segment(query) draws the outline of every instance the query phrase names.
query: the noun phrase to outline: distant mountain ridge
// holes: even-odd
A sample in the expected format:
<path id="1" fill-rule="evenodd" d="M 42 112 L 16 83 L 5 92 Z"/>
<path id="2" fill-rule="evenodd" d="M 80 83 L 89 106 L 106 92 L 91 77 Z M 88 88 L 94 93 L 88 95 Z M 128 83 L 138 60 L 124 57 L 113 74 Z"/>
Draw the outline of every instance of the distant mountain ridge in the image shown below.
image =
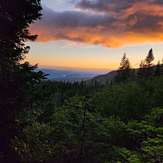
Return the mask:
<path id="1" fill-rule="evenodd" d="M 96 82 L 101 84 L 105 84 L 114 80 L 117 75 L 119 71 L 120 70 L 113 70 L 115 71 L 111 71 L 105 74 L 100 75 L 96 76 L 89 80 L 91 82 Z M 135 77 L 138 76 L 138 71 L 139 73 L 140 68 L 134 68 L 136 69 L 132 68 L 134 69 L 130 69 L 131 77 Z M 155 65 L 150 68 L 146 68 L 147 72 L 148 70 L 152 70 L 154 74 L 157 68 L 157 65 Z M 160 73 L 163 74 L 163 64 L 160 64 Z M 154 75 L 153 73 L 152 75 Z"/>
<path id="2" fill-rule="evenodd" d="M 118 72 L 118 70 L 114 70 L 104 74 L 105 73 L 94 72 L 80 71 L 72 70 L 56 69 L 40 68 L 40 70 L 47 74 L 47 79 L 51 80 L 60 81 L 65 81 L 69 82 L 78 81 L 87 81 L 87 83 L 93 82 L 97 82 L 103 84 L 105 84 L 109 82 L 113 81 L 116 76 Z M 135 69 L 132 69 L 130 70 L 132 74 L 137 74 L 137 73 L 139 70 L 139 68 Z M 156 65 L 152 67 L 150 67 L 154 70 L 156 69 L 157 65 Z M 160 65 L 162 72 L 163 70 L 163 64 Z"/>
<path id="3" fill-rule="evenodd" d="M 94 72 L 86 72 L 82 71 L 68 70 L 52 69 L 44 68 L 39 69 L 44 72 L 46 74 L 47 74 L 46 78 L 50 80 L 61 81 L 70 81 L 68 82 L 77 81 L 88 80 L 94 78 L 94 77 L 99 75 L 102 73 Z"/>
<path id="4" fill-rule="evenodd" d="M 100 75 L 96 76 L 91 79 L 92 82 L 95 81 L 102 84 L 107 84 L 105 83 L 109 82 L 115 78 L 118 72 L 117 70 L 113 70 L 115 71 L 111 71 L 105 74 Z"/>

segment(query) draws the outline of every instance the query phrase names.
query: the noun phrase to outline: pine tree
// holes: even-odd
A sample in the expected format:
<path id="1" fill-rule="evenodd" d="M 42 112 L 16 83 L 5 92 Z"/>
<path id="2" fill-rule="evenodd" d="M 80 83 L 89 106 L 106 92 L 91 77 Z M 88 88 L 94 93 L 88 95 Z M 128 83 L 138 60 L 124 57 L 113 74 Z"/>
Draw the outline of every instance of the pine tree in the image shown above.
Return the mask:
<path id="1" fill-rule="evenodd" d="M 126 70 L 130 69 L 130 64 L 129 60 L 126 56 L 126 53 L 124 53 L 123 57 L 122 57 L 120 65 L 119 70 Z"/>
<path id="2" fill-rule="evenodd" d="M 130 71 L 131 73 L 130 69 L 131 71 L 129 59 L 127 58 L 125 52 L 121 60 L 119 69 L 116 77 L 116 81 L 123 81 L 127 80 L 130 76 Z"/>
<path id="3" fill-rule="evenodd" d="M 17 162 L 14 154 L 10 144 L 11 139 L 17 134 L 16 126 L 15 121 L 16 115 L 19 110 L 24 107 L 25 100 L 24 102 L 25 93 L 28 89 L 27 86 L 36 80 L 36 76 L 42 77 L 42 74 L 40 73 L 33 72 L 33 68 L 29 64 L 20 64 L 20 60 L 22 63 L 25 56 L 29 51 L 30 47 L 25 45 L 25 41 L 29 40 L 33 41 L 36 37 L 36 35 L 31 35 L 28 29 L 29 25 L 36 20 L 41 16 L 41 7 L 40 0 L 0 0 L 0 23 L 1 21 L 0 30 L 0 162 Z"/>
<path id="4" fill-rule="evenodd" d="M 153 51 L 154 50 L 150 49 L 147 56 L 146 56 L 145 60 L 141 61 L 138 73 L 138 77 L 148 77 L 152 75 L 153 75 L 153 67 L 152 69 L 153 65 L 152 63 L 154 59 Z"/>
<path id="5" fill-rule="evenodd" d="M 153 49 L 150 49 L 147 56 L 145 60 L 145 66 L 146 68 L 150 68 L 152 65 L 152 61 L 154 60 Z"/>

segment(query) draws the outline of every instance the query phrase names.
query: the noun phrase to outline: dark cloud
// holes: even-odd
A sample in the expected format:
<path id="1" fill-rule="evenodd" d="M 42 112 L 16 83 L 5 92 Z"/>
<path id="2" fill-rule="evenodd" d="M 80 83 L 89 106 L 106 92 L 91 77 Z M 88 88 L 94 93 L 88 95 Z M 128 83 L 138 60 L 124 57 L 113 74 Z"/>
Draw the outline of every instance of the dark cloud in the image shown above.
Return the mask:
<path id="1" fill-rule="evenodd" d="M 134 1 L 135 0 L 125 0 L 127 1 L 121 0 L 93 0 L 95 1 L 91 0 L 82 0 L 75 6 L 82 9 L 86 9 L 91 10 L 110 13 L 116 13 L 121 11 L 130 6 Z"/>
<path id="2" fill-rule="evenodd" d="M 79 8 L 83 9 L 96 10 L 94 11 L 108 12 L 106 13 L 112 12 L 116 13 L 124 11 L 126 9 L 127 9 L 137 3 L 143 2 L 143 3 L 147 5 L 150 4 L 155 4 L 159 5 L 160 3 L 162 6 L 163 2 L 162 0 L 142 0 L 144 1 L 140 0 L 81 0 L 76 6 Z"/>
<path id="3" fill-rule="evenodd" d="M 39 35 L 38 41 L 46 41 L 64 39 L 75 41 L 80 41 L 88 43 L 97 44 L 101 44 L 108 47 L 115 47 L 124 45 L 132 43 L 140 43 L 148 41 L 163 41 L 163 0 L 145 0 L 141 1 L 137 0 L 128 0 L 124 1 L 120 0 L 81 0 L 77 3 L 75 3 L 77 10 L 68 11 L 60 12 L 56 12 L 47 8 L 44 8 L 42 20 L 31 26 L 31 30 Z"/>
<path id="4" fill-rule="evenodd" d="M 114 20 L 114 18 L 110 16 L 105 14 L 106 15 L 99 15 L 89 14 L 82 12 L 76 11 L 72 11 L 56 12 L 47 8 L 44 8 L 43 17 L 42 21 L 40 23 L 50 26 L 61 27 L 96 27 L 102 24 L 104 26 L 109 26 Z"/>

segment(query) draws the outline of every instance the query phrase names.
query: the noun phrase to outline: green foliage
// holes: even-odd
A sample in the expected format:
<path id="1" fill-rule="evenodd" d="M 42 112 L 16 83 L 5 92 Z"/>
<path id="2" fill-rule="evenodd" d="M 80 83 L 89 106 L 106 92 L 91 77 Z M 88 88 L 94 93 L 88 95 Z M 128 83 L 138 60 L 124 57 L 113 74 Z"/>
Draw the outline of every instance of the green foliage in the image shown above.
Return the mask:
<path id="1" fill-rule="evenodd" d="M 123 84 L 118 84 L 110 86 L 105 88 L 101 91 L 97 92 L 93 99 L 95 106 L 99 111 L 103 113 L 104 116 L 109 116 L 113 115 L 121 117 L 122 119 L 126 121 L 130 119 L 141 119 L 144 115 L 144 114 L 148 112 L 151 108 L 163 105 L 162 99 L 163 91 L 162 93 L 163 88 L 161 83 L 163 82 L 163 78 L 162 77 L 158 78 L 143 79 L 139 81 L 134 81 Z"/>
<path id="2" fill-rule="evenodd" d="M 130 69 L 130 64 L 128 59 L 125 54 L 121 61 L 119 70 L 114 84 L 114 81 L 104 86 L 99 86 L 96 81 L 92 85 L 85 82 L 66 83 L 47 81 L 41 81 L 46 76 L 40 71 L 35 71 L 36 66 L 32 66 L 27 62 L 20 64 L 20 62 L 29 51 L 29 47 L 24 45 L 26 40 L 34 40 L 36 36 L 31 35 L 28 30 L 29 25 L 41 16 L 40 12 L 41 8 L 40 4 L 40 0 L 16 0 L 10 3 L 8 0 L 0 2 L 0 18 L 2 25 L 0 28 L 0 43 L 1 47 L 0 52 L 0 83 L 3 87 L 2 92 L 7 89 L 11 92 L 11 96 L 6 93 L 0 102 L 0 111 L 1 125 L 6 126 L 1 130 L 2 138 L 0 141 L 4 145 L 0 149 L 0 157 L 5 155 L 9 149 L 13 151 L 17 159 L 11 161 L 30 163 L 30 162 L 85 163 L 141 163 L 145 162 L 154 163 L 163 161 L 163 103 L 162 99 L 163 95 L 163 78 L 161 75 L 161 66 L 153 67 L 152 62 L 154 59 L 152 48 L 149 52 L 145 60 L 141 65 L 139 71 Z M 1 163 L 7 161 L 0 158 Z M 137 78 L 139 76 L 148 78 Z"/>
<path id="3" fill-rule="evenodd" d="M 53 156 L 52 155 L 53 151 L 55 151 L 56 146 L 50 143 L 50 140 L 53 138 L 49 135 L 53 132 L 53 128 L 46 124 L 41 124 L 37 122 L 32 122 L 34 123 L 30 126 L 27 126 L 27 127 L 23 129 L 23 133 L 22 138 L 16 137 L 13 139 L 12 143 L 14 144 L 14 148 L 15 150 L 18 154 L 21 160 L 22 161 L 27 163 L 32 162 L 37 162 L 38 160 L 41 162 L 45 160 L 50 159 L 48 158 Z"/>
<path id="4" fill-rule="evenodd" d="M 163 137 L 159 138 L 155 137 L 157 138 L 149 138 L 143 142 L 142 149 L 142 151 L 144 155 L 145 160 L 146 160 L 153 163 L 157 162 L 161 162 L 163 159 Z"/>
<path id="5" fill-rule="evenodd" d="M 25 42 L 29 40 L 33 41 L 37 36 L 31 35 L 28 28 L 32 22 L 41 17 L 41 0 L 0 0 L 0 20 L 1 24 L 0 29 L 0 84 L 1 88 L 0 101 L 0 139 L 0 162 L 20 162 L 29 163 L 33 162 L 74 163 L 138 163 L 145 162 L 154 163 L 163 161 L 163 86 L 162 67 L 159 63 L 155 68 L 152 63 L 154 59 L 152 48 L 149 52 L 145 60 L 142 62 L 139 70 L 131 70 L 129 59 L 124 55 L 121 61 L 119 70 L 115 79 L 116 83 L 109 81 L 107 85 L 100 87 L 96 81 L 92 82 L 92 85 L 85 82 L 66 83 L 47 81 L 41 81 L 46 78 L 41 71 L 35 71 L 37 66 L 32 66 L 27 62 L 20 64 L 31 47 L 26 46 Z M 146 79 L 141 77 L 149 77 Z"/>
<path id="6" fill-rule="evenodd" d="M 22 126 L 23 126 L 23 132 L 20 136 L 13 139 L 13 146 L 20 156 L 22 161 L 31 162 L 31 161 L 42 162 L 91 162 L 95 163 L 114 162 L 137 163 L 144 162 L 161 162 L 163 158 L 163 144 L 162 140 L 163 136 L 163 129 L 162 125 L 163 119 L 163 105 L 162 101 L 163 89 L 162 85 L 163 79 L 160 75 L 160 77 L 154 77 L 137 81 L 132 81 L 125 83 L 109 85 L 99 89 L 95 92 L 92 87 L 86 86 L 74 85 L 64 83 L 52 82 L 47 81 L 40 84 L 33 94 L 33 108 L 24 114 L 20 114 L 19 118 Z M 62 90 L 62 102 L 57 102 L 61 98 L 60 94 Z M 38 150 L 42 154 L 38 155 Z"/>

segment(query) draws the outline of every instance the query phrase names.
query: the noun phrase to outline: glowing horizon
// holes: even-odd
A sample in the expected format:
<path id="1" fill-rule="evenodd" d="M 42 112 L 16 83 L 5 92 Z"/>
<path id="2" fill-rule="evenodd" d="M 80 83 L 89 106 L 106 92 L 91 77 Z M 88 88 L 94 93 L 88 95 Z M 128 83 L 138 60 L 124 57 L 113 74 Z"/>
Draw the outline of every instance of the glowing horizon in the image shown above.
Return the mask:
<path id="1" fill-rule="evenodd" d="M 43 14 L 42 19 L 34 24 L 30 28 L 31 32 L 38 35 L 37 41 L 29 44 L 31 48 L 29 60 L 32 64 L 37 63 L 41 66 L 48 67 L 62 67 L 72 69 L 94 70 L 99 71 L 117 69 L 123 53 L 126 53 L 130 61 L 133 68 L 138 67 L 142 59 L 146 57 L 149 49 L 153 47 L 155 58 L 155 63 L 163 58 L 163 22 L 162 24 L 163 16 L 163 2 L 159 0 L 144 0 L 143 2 L 131 1 L 122 1 L 116 0 L 112 2 L 108 0 L 65 0 L 42 0 L 43 8 Z"/>

